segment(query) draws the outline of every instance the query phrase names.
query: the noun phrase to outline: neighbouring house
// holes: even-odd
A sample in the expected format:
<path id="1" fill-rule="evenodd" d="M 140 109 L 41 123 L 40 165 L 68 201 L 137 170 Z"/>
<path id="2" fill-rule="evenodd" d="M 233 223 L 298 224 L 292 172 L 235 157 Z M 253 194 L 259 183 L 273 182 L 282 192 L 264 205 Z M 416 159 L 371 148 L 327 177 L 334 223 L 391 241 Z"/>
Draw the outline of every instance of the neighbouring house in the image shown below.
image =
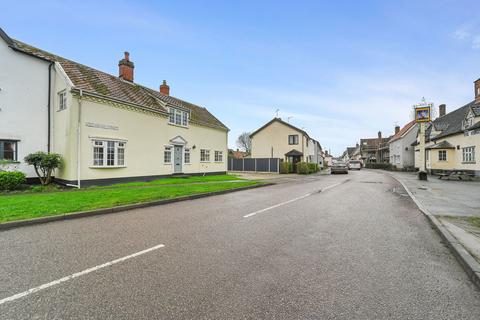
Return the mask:
<path id="1" fill-rule="evenodd" d="M 24 172 L 29 180 L 35 179 L 36 173 L 32 167 L 23 162 L 24 157 L 30 153 L 38 151 L 47 152 L 51 150 L 51 128 L 50 124 L 53 117 L 53 99 L 54 85 L 57 78 L 54 69 L 54 63 L 47 59 L 26 54 L 20 49 L 15 46 L 15 42 L 6 35 L 4 31 L 0 28 L 0 136 L 0 160 L 8 160 L 10 169 L 16 169 Z"/>
<path id="2" fill-rule="evenodd" d="M 2 101 L 0 116 L 0 139 L 2 143 L 2 157 L 20 162 L 20 169 L 32 177 L 31 168 L 25 166 L 22 161 L 25 154 L 39 150 L 55 152 L 63 156 L 65 165 L 55 173 L 55 181 L 75 186 L 97 185 L 123 181 L 150 180 L 174 174 L 206 174 L 223 173 L 227 171 L 227 142 L 228 128 L 205 108 L 171 96 L 169 87 L 165 80 L 156 91 L 134 82 L 134 65 L 128 53 L 118 62 L 119 76 L 115 76 L 47 52 L 11 38 L 1 30 L 2 43 L 0 47 L 2 54 L 0 82 Z"/>
<path id="3" fill-rule="evenodd" d="M 480 78 L 474 84 L 475 100 L 451 112 L 446 113 L 446 105 L 439 105 L 439 117 L 432 121 L 427 127 L 425 134 L 426 138 L 425 155 L 425 165 L 428 172 L 434 174 L 441 171 L 446 171 L 461 170 L 473 173 L 477 176 L 480 176 L 480 162 L 476 162 L 476 153 L 480 147 Z M 416 169 L 420 166 L 418 154 L 420 150 L 417 137 L 417 141 L 413 143 L 416 155 L 415 162 Z"/>
<path id="4" fill-rule="evenodd" d="M 324 158 L 324 162 L 327 167 L 331 167 L 333 162 L 333 156 L 326 150 L 325 149 Z"/>
<path id="5" fill-rule="evenodd" d="M 384 138 L 379 130 L 377 138 L 365 138 L 360 140 L 360 154 L 361 160 L 365 163 L 389 163 L 389 147 L 388 142 L 391 137 Z"/>
<path id="6" fill-rule="evenodd" d="M 240 151 L 238 148 L 237 150 L 229 149 L 228 152 L 228 156 L 231 158 L 237 159 L 241 159 L 245 158 L 249 156 L 249 153 L 244 151 Z"/>
<path id="7" fill-rule="evenodd" d="M 417 137 L 418 130 L 418 126 L 414 119 L 401 128 L 398 126 L 395 127 L 395 133 L 389 141 L 389 149 L 390 163 L 400 169 L 414 168 L 414 148 L 411 144 L 416 141 Z"/>
<path id="8" fill-rule="evenodd" d="M 321 147 L 319 142 L 309 136 L 307 132 L 292 125 L 278 118 L 275 118 L 270 121 L 255 131 L 250 135 L 252 145 L 251 158 L 279 158 L 291 163 L 306 162 L 323 163 L 323 157 L 321 157 Z"/>
<path id="9" fill-rule="evenodd" d="M 345 151 L 343 153 L 341 157 L 340 157 L 342 161 L 347 162 L 350 160 L 353 160 L 353 158 L 356 147 L 347 147 Z"/>

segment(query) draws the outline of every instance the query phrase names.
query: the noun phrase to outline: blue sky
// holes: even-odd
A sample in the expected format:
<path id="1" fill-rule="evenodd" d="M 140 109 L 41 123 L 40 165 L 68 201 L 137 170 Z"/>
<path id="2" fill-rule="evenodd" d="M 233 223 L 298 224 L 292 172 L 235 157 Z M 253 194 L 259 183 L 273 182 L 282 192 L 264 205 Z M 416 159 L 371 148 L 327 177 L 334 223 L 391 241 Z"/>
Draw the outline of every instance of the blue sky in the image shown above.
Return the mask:
<path id="1" fill-rule="evenodd" d="M 334 154 L 340 154 L 347 145 L 353 145 L 362 137 L 374 137 L 380 129 L 386 135 L 392 134 L 395 123 L 402 125 L 410 120 L 412 105 L 424 97 L 437 105 L 446 103 L 448 112 L 473 100 L 473 81 L 480 76 L 480 1 L 456 0 L 390 1 L 103 1 L 5 1 L 0 12 L 1 27 L 12 37 L 65 57 L 113 74 L 118 74 L 117 63 L 126 49 L 135 63 L 135 81 L 156 89 L 164 78 L 170 83 L 172 95 L 206 107 L 230 128 L 229 145 L 234 148 L 236 138 L 242 131 L 252 131 L 272 119 L 277 108 L 282 119 L 289 117 L 292 124 L 303 128 Z"/>

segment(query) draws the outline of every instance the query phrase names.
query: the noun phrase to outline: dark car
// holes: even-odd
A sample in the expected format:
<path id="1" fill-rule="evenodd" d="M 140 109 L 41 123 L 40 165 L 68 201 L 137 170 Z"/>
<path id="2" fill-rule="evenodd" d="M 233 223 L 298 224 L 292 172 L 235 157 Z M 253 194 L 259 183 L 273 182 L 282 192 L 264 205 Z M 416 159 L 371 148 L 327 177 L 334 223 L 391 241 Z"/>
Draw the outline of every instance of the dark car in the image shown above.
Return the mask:
<path id="1" fill-rule="evenodd" d="M 341 173 L 348 174 L 348 168 L 346 163 L 342 161 L 334 161 L 331 167 L 331 174 Z"/>

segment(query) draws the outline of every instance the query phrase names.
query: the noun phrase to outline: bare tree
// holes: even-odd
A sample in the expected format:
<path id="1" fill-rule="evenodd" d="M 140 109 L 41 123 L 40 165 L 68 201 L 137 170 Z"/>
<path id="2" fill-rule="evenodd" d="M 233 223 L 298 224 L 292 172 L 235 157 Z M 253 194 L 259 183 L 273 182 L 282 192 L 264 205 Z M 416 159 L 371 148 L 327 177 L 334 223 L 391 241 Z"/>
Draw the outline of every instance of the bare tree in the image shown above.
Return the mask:
<path id="1" fill-rule="evenodd" d="M 242 132 L 244 133 L 240 134 L 236 141 L 237 147 L 243 150 L 248 153 L 252 152 L 251 151 L 251 144 L 250 133 L 248 132 Z"/>

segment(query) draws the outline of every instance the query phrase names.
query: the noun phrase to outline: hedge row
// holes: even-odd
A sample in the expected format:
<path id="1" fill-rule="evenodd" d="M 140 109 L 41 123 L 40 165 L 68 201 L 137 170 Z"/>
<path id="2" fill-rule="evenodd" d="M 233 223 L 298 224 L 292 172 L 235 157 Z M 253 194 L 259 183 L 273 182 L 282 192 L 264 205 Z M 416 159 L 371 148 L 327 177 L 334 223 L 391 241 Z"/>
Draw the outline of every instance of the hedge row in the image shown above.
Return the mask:
<path id="1" fill-rule="evenodd" d="M 292 173 L 297 172 L 295 173 L 302 174 L 309 174 L 314 173 L 319 171 L 319 165 L 315 163 L 299 162 L 294 165 L 292 163 L 288 162 L 281 162 L 280 165 L 280 172 L 281 174 Z"/>

